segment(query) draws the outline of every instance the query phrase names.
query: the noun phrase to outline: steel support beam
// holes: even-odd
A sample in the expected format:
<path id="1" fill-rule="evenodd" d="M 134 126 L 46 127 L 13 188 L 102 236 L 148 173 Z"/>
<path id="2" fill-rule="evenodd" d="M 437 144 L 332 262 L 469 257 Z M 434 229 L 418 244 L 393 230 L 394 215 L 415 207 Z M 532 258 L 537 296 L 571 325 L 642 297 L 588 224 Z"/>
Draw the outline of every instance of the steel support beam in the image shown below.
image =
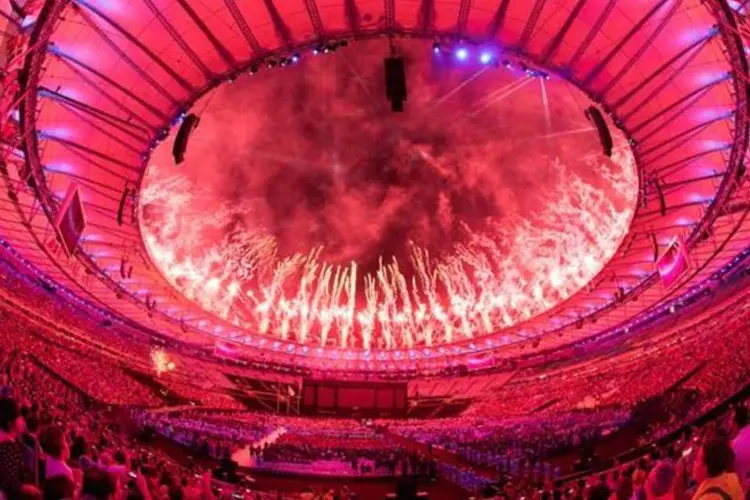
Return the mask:
<path id="1" fill-rule="evenodd" d="M 574 7 L 571 11 L 563 25 L 556 35 L 550 42 L 543 54 L 542 59 L 542 63 L 546 63 L 554 55 L 567 34 L 571 27 L 587 0 L 578 0 Z"/>
<path id="2" fill-rule="evenodd" d="M 652 45 L 654 41 L 663 31 L 674 15 L 679 9 L 681 1 L 677 0 L 669 9 L 666 15 L 663 16 L 656 28 L 638 50 L 630 59 L 610 80 L 605 87 L 599 92 L 602 99 L 614 87 L 627 72 L 635 66 L 635 65 Z"/>
<path id="3" fill-rule="evenodd" d="M 236 66 L 237 62 L 230 52 L 215 35 L 201 18 L 189 4 L 186 0 L 177 0 L 177 2 L 188 15 L 193 22 L 199 29 L 209 42 L 227 66 L 229 68 L 233 68 Z"/>
<path id="4" fill-rule="evenodd" d="M 576 51 L 566 65 L 572 68 L 576 67 L 579 60 L 588 48 L 595 37 L 601 30 L 612 11 L 615 5 L 617 0 L 609 0 L 594 24 L 578 47 Z"/>
<path id="5" fill-rule="evenodd" d="M 635 135 L 643 128 L 647 126 L 655 120 L 694 97 L 695 96 L 706 92 L 722 80 L 717 80 L 696 89 L 656 112 L 648 118 L 631 127 L 628 129 L 631 135 Z"/>
<path id="6" fill-rule="evenodd" d="M 122 139 L 109 130 L 107 130 L 98 123 L 88 117 L 82 112 L 77 110 L 72 106 L 61 103 L 63 108 L 78 118 L 78 119 L 87 124 L 109 139 L 137 156 L 143 155 L 143 150 L 137 148 Z"/>
<path id="7" fill-rule="evenodd" d="M 591 82 L 600 72 L 604 70 L 611 61 L 624 47 L 632 38 L 637 33 L 642 29 L 645 25 L 665 4 L 672 0 L 661 0 L 648 11 L 645 16 L 641 18 L 615 46 L 601 61 L 601 62 L 590 71 L 583 80 L 583 86 L 588 86 Z"/>
<path id="8" fill-rule="evenodd" d="M 85 0 L 74 0 L 77 2 L 72 4 L 85 20 L 107 43 L 111 47 L 120 55 L 128 60 L 132 63 L 132 59 L 128 58 L 123 51 L 88 15 L 84 14 L 81 5 L 101 19 L 123 36 L 142 51 L 147 56 L 163 70 L 186 91 L 192 95 L 196 89 L 184 78 L 171 67 L 161 58 L 157 55 L 138 38 L 125 29 L 121 25 Z M 151 77 L 147 77 L 147 81 L 156 83 Z M 155 88 L 163 88 L 157 83 Z M 145 73 L 141 68 L 139 74 Z M 134 67 L 138 66 L 133 63 Z"/>
<path id="9" fill-rule="evenodd" d="M 44 169 L 47 172 L 72 178 L 83 183 L 85 183 L 93 187 L 107 190 L 118 195 L 113 197 L 108 194 L 101 193 L 103 196 L 112 201 L 118 203 L 120 200 L 121 190 L 105 183 L 101 182 L 70 172 L 68 172 L 51 168 L 45 166 Z"/>
<path id="10" fill-rule="evenodd" d="M 384 0 L 385 19 L 386 23 L 386 28 L 390 31 L 396 27 L 396 13 L 395 0 Z"/>
<path id="11" fill-rule="evenodd" d="M 524 51 L 529 40 L 532 35 L 540 16 L 544 6 L 546 4 L 546 0 L 536 0 L 522 32 L 519 42 L 519 50 Z"/>
<path id="12" fill-rule="evenodd" d="M 305 0 L 305 6 L 312 25 L 317 37 L 321 38 L 325 35 L 325 30 L 323 22 L 320 14 L 319 9 L 315 0 Z"/>
<path id="13" fill-rule="evenodd" d="M 707 42 L 711 38 L 697 39 L 697 41 L 682 50 L 659 67 L 626 94 L 616 101 L 610 106 L 612 110 L 616 110 L 626 103 L 636 95 L 644 88 L 676 62 L 692 51 L 692 54 L 683 61 L 673 73 L 670 78 L 665 80 L 660 86 L 649 95 L 646 99 L 650 99 L 676 76 L 685 67 L 693 60 L 700 51 L 697 49 Z M 628 114 L 622 118 L 625 120 L 639 109 L 642 104 L 639 104 Z M 647 102 L 642 100 L 641 103 Z"/>
<path id="14" fill-rule="evenodd" d="M 360 11 L 358 6 L 355 0 L 344 0 L 344 14 L 348 25 L 351 31 L 356 34 L 360 32 L 361 28 L 361 20 Z"/>
<path id="15" fill-rule="evenodd" d="M 709 155 L 726 151 L 730 147 L 723 147 L 721 148 L 715 148 L 700 152 L 670 163 L 656 169 L 651 170 L 650 172 L 661 177 L 665 177 L 672 174 L 671 170 L 675 168 L 680 169 L 694 161 Z M 649 166 L 649 162 L 645 162 L 645 166 Z"/>
<path id="16" fill-rule="evenodd" d="M 241 32 L 252 52 L 256 54 L 262 52 L 262 48 L 260 44 L 250 28 L 246 20 L 242 14 L 235 1 L 236 0 L 223 0 L 230 13 L 235 23 L 239 28 Z"/>
<path id="17" fill-rule="evenodd" d="M 290 28 L 288 27 L 275 4 L 273 0 L 262 0 L 272 22 L 277 38 L 282 42 L 284 46 L 288 46 L 292 43 L 293 39 Z"/>
<path id="18" fill-rule="evenodd" d="M 128 177 L 121 173 L 119 173 L 111 168 L 100 163 L 87 155 L 82 151 L 66 144 L 63 144 L 69 151 L 92 166 L 99 169 L 112 176 L 127 182 L 135 182 L 140 174 L 140 171 L 135 171 L 131 172 L 130 169 L 128 172 L 136 174 L 131 177 Z"/>
<path id="19" fill-rule="evenodd" d="M 646 156 L 651 154 L 674 141 L 698 132 L 713 124 L 728 119 L 724 115 L 693 126 L 658 143 L 648 148 L 639 150 L 641 155 Z"/>
<path id="20" fill-rule="evenodd" d="M 145 131 L 149 134 L 153 132 L 153 126 L 141 117 L 139 113 L 133 113 L 133 110 L 122 104 L 121 99 L 117 99 L 112 96 L 103 90 L 102 87 L 81 72 L 79 68 L 83 69 L 101 79 L 121 92 L 126 96 L 145 108 L 149 112 L 162 121 L 168 120 L 167 115 L 162 111 L 144 99 L 128 89 L 113 79 L 90 66 L 70 56 L 64 54 L 56 51 L 55 55 L 86 82 L 90 86 L 95 89 L 104 97 L 133 118 L 146 126 Z"/>
<path id="21" fill-rule="evenodd" d="M 110 47 L 124 61 L 146 82 L 159 93 L 168 100 L 175 106 L 179 105 L 179 101 L 175 98 L 161 85 L 132 60 L 130 57 L 111 40 L 106 33 L 92 22 L 91 26 Z"/>
<path id="22" fill-rule="evenodd" d="M 458 17 L 457 24 L 457 31 L 459 35 L 464 35 L 466 31 L 466 27 L 468 22 L 468 18 L 471 11 L 472 4 L 472 0 L 461 0 Z"/>
<path id="23" fill-rule="evenodd" d="M 102 159 L 129 171 L 133 172 L 140 173 L 140 169 L 137 168 L 130 164 L 112 156 L 101 152 L 87 146 L 85 146 L 76 142 L 42 133 L 39 133 L 40 138 L 46 140 L 58 143 L 81 151 L 95 157 Z"/>
<path id="24" fill-rule="evenodd" d="M 434 24 L 436 13 L 434 0 L 421 0 L 419 11 L 419 31 L 426 34 Z"/>
<path id="25" fill-rule="evenodd" d="M 510 0 L 501 0 L 490 24 L 487 31 L 488 38 L 494 39 L 502 30 L 510 3 Z"/>
<path id="26" fill-rule="evenodd" d="M 56 101 L 67 107 L 70 107 L 94 117 L 112 127 L 127 135 L 135 140 L 143 142 L 147 142 L 149 138 L 149 130 L 145 129 L 126 120 L 69 97 L 42 87 L 38 92 L 40 96 L 47 97 Z M 140 134 L 135 132 L 141 132 Z"/>
<path id="27" fill-rule="evenodd" d="M 165 17 L 162 13 L 160 8 L 156 6 L 152 0 L 143 0 L 151 12 L 164 29 L 168 32 L 171 37 L 193 63 L 203 74 L 207 81 L 211 81 L 214 75 L 193 50 L 188 43 L 184 40 L 180 34 Z"/>
<path id="28" fill-rule="evenodd" d="M 664 127 L 674 122 L 679 117 L 688 110 L 704 96 L 705 92 L 703 93 L 699 93 L 691 98 L 678 109 L 676 113 L 672 114 L 669 118 L 659 123 L 659 127 L 655 128 L 645 135 L 636 137 L 639 142 L 644 143 L 656 134 L 660 132 Z"/>

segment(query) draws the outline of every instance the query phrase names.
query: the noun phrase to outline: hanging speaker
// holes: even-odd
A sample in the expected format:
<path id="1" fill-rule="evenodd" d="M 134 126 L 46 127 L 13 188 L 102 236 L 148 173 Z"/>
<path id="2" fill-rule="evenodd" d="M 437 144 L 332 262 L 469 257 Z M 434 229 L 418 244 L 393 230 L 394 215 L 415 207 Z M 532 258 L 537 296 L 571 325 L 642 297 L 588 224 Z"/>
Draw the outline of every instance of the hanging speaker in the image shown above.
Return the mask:
<path id="1" fill-rule="evenodd" d="M 407 99 L 408 95 L 405 69 L 405 65 L 403 57 L 389 57 L 385 59 L 385 75 L 386 95 L 391 104 L 391 108 L 393 112 L 404 112 L 404 103 Z"/>
<path id="2" fill-rule="evenodd" d="M 129 196 L 130 192 L 130 188 L 126 185 L 123 192 L 119 205 L 117 215 L 117 223 L 120 227 L 123 223 L 123 216 L 125 207 L 127 200 L 128 195 Z"/>
<path id="3" fill-rule="evenodd" d="M 190 135 L 198 125 L 199 119 L 196 115 L 191 113 L 184 118 L 176 136 L 173 148 L 173 157 L 176 165 L 178 165 L 184 161 Z"/>
<path id="4" fill-rule="evenodd" d="M 655 234 L 654 233 L 650 233 L 650 237 L 652 246 L 653 256 L 653 262 L 657 262 L 658 261 L 659 253 L 659 248 L 657 239 Z"/>
<path id="5" fill-rule="evenodd" d="M 665 197 L 661 184 L 657 179 L 654 182 L 659 200 L 660 206 L 660 212 L 662 216 L 665 216 L 667 212 L 667 209 Z"/>
<path id="6" fill-rule="evenodd" d="M 613 148 L 613 140 L 605 119 L 599 109 L 594 106 L 591 106 L 585 110 L 585 117 L 596 127 L 602 147 L 603 151 L 606 156 L 611 157 Z"/>

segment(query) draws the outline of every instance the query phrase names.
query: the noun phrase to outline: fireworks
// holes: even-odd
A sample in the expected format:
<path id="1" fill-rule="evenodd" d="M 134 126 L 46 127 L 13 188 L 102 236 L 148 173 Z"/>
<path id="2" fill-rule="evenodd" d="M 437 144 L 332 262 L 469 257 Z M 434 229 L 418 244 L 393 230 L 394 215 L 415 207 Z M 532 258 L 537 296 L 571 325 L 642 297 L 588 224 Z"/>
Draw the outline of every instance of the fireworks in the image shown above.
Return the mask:
<path id="1" fill-rule="evenodd" d="M 492 332 L 538 315 L 582 288 L 614 253 L 631 218 L 630 210 L 616 210 L 605 194 L 557 164 L 560 177 L 555 200 L 537 216 L 548 224 L 544 226 L 529 220 L 489 224 L 485 231 L 478 233 L 466 228 L 466 240 L 447 255 L 433 257 L 423 248 L 410 243 L 412 276 L 405 274 L 396 258 L 382 260 L 374 273 L 360 275 L 356 261 L 343 266 L 322 262 L 320 247 L 308 253 L 281 257 L 272 236 L 260 228 L 241 230 L 204 247 L 207 235 L 217 235 L 235 213 L 228 206 L 210 214 L 198 214 L 190 208 L 199 192 L 182 178 L 167 178 L 166 182 L 149 184 L 142 196 L 143 206 L 161 206 L 160 218 L 144 232 L 147 247 L 169 281 L 191 299 L 236 325 L 286 340 L 324 345 L 395 348 L 449 342 Z M 635 169 L 629 156 L 619 153 L 613 164 L 621 168 L 599 172 L 610 176 L 614 188 L 623 192 L 633 189 L 630 177 Z M 208 251 L 197 257 L 187 247 L 189 241 Z M 157 176 L 160 168 L 152 167 Z"/>
<path id="2" fill-rule="evenodd" d="M 259 117 L 278 113 L 300 122 L 298 131 L 287 122 L 276 131 L 222 109 L 204 115 L 190 155 L 200 159 L 177 170 L 162 161 L 158 150 L 145 176 L 139 202 L 142 231 L 147 250 L 168 281 L 188 298 L 237 327 L 276 338 L 316 346 L 393 349 L 435 345 L 482 336 L 523 322 L 552 308 L 585 286 L 614 254 L 627 231 L 637 195 L 637 175 L 634 161 L 621 136 L 612 160 L 597 154 L 596 136 L 581 138 L 579 121 L 557 112 L 552 119 L 562 129 L 548 130 L 555 143 L 529 142 L 524 136 L 537 135 L 549 118 L 548 109 L 528 110 L 519 120 L 518 102 L 533 97 L 538 108 L 539 90 L 527 84 L 497 125 L 503 102 L 486 98 L 497 93 L 497 83 L 474 76 L 459 96 L 438 100 L 446 90 L 412 75 L 416 90 L 409 101 L 414 115 L 404 117 L 398 139 L 393 139 L 392 124 L 384 127 L 381 111 L 362 117 L 363 103 L 351 106 L 336 83 L 312 72 L 259 88 L 254 104 L 272 101 L 260 97 L 288 83 L 291 97 L 279 100 L 282 104 L 257 111 Z M 227 151 L 222 135 L 241 134 L 245 150 Z M 305 117 L 323 114 L 326 143 Z M 551 102 L 566 102 L 558 87 L 547 84 Z M 317 99 L 305 101 L 303 115 L 293 98 L 310 93 Z M 462 115 L 448 127 L 427 112 L 440 116 Z M 242 132 L 224 129 L 226 123 L 248 123 Z M 315 106 L 334 95 L 333 111 Z M 278 138 L 283 128 L 285 143 L 269 145 L 269 137 Z M 237 82 L 231 92 L 250 93 Z M 347 92 L 363 91 L 355 85 L 346 85 Z M 314 80 L 314 92 L 303 88 Z M 573 103 L 577 120 L 583 115 Z M 530 144 L 545 150 L 530 152 Z"/>
<path id="3" fill-rule="evenodd" d="M 173 371 L 175 370 L 176 366 L 174 362 L 170 361 L 168 354 L 162 349 L 153 349 L 151 352 L 151 359 L 154 365 L 154 369 L 157 375 L 159 376 L 166 372 Z"/>

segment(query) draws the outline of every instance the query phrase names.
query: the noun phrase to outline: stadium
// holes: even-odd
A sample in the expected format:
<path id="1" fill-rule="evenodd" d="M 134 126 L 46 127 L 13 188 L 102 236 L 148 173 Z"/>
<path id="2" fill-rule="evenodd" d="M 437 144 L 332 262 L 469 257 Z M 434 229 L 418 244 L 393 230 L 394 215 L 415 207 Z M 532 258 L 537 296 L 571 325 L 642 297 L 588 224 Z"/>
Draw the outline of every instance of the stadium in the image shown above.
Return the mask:
<path id="1" fill-rule="evenodd" d="M 8 0 L 0 3 L 0 323 L 0 498 L 149 498 L 346 499 L 419 498 L 745 498 L 750 486 L 750 430 L 746 405 L 750 394 L 750 189 L 747 184 L 750 3 L 737 0 Z"/>

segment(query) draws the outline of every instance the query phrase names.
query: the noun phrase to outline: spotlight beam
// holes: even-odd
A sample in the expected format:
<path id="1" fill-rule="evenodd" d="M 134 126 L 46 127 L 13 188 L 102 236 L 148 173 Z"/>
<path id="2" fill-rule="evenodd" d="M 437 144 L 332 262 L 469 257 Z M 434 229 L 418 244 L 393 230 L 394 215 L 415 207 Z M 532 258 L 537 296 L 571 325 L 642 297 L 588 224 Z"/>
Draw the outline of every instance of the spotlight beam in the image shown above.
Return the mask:
<path id="1" fill-rule="evenodd" d="M 341 52 L 339 52 L 340 56 L 339 56 L 344 62 L 352 75 L 368 99 L 368 102 L 376 102 L 372 95 L 366 83 L 360 74 L 348 58 Z"/>
<path id="2" fill-rule="evenodd" d="M 435 102 L 431 108 L 433 111 L 465 87 L 470 83 L 483 74 L 489 67 L 483 67 L 472 75 L 466 79 L 442 97 Z"/>
<path id="3" fill-rule="evenodd" d="M 553 133 L 548 134 L 535 137 L 533 139 L 547 139 L 578 134 L 586 133 L 595 131 L 596 129 L 592 127 L 584 127 L 586 128 L 575 129 Z"/>
<path id="4" fill-rule="evenodd" d="M 521 80 L 517 81 L 490 95 L 490 97 L 485 99 L 485 103 L 466 116 L 467 119 L 472 118 L 487 108 L 500 102 L 511 95 L 515 92 L 523 87 L 533 80 L 531 77 L 526 77 Z M 508 89 L 507 91 L 503 92 L 504 89 Z"/>
<path id="5" fill-rule="evenodd" d="M 482 97 L 479 102 L 483 105 L 492 100 L 499 95 L 515 87 L 530 78 L 529 76 L 525 76 L 524 78 L 510 82 L 491 92 Z"/>
<path id="6" fill-rule="evenodd" d="M 541 77 L 540 83 L 542 103 L 544 110 L 545 122 L 547 130 L 551 130 L 552 126 L 551 115 L 549 105 L 549 101 L 546 88 L 545 79 Z"/>

